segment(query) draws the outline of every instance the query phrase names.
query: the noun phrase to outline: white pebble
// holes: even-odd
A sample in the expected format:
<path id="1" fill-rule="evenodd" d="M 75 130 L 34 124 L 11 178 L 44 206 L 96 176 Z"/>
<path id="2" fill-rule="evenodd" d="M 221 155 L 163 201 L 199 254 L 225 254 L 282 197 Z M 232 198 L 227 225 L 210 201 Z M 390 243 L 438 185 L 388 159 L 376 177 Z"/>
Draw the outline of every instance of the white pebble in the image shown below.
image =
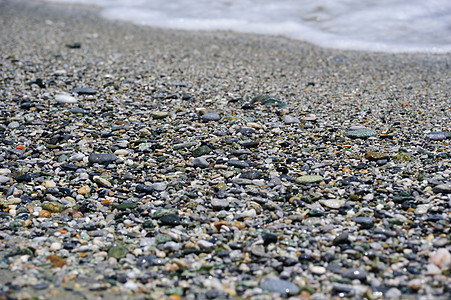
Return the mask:
<path id="1" fill-rule="evenodd" d="M 57 94 L 55 97 L 55 101 L 61 103 L 76 103 L 78 100 L 72 96 L 65 94 Z"/>

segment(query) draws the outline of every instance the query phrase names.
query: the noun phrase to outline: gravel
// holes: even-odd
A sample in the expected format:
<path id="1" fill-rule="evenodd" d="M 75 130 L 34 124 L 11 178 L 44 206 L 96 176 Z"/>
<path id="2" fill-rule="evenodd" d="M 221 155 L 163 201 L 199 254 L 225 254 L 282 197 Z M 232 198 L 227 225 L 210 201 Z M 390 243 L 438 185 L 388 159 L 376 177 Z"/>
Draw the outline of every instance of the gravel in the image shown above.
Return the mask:
<path id="1" fill-rule="evenodd" d="M 345 297 L 352 299 L 449 299 L 451 282 L 450 209 L 451 205 L 450 90 L 451 83 L 449 55 L 363 53 L 329 50 L 280 38 L 222 32 L 190 32 L 150 28 L 100 19 L 95 8 L 28 1 L 0 1 L 0 21 L 0 297 L 18 299 L 40 298 L 75 299 L 261 299 L 294 298 L 327 299 Z"/>

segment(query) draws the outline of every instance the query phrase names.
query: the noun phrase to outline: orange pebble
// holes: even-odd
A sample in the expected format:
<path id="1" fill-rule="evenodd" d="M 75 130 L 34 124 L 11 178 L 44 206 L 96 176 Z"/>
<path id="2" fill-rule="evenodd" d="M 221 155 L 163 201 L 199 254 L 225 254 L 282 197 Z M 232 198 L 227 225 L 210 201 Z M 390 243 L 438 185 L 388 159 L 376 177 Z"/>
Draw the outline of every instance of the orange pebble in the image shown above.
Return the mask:
<path id="1" fill-rule="evenodd" d="M 17 149 L 24 150 L 28 147 L 25 146 L 22 146 L 20 145 L 15 148 Z"/>
<path id="2" fill-rule="evenodd" d="M 43 218 L 47 218 L 51 216 L 51 212 L 46 210 L 41 210 L 39 213 L 39 217 Z"/>

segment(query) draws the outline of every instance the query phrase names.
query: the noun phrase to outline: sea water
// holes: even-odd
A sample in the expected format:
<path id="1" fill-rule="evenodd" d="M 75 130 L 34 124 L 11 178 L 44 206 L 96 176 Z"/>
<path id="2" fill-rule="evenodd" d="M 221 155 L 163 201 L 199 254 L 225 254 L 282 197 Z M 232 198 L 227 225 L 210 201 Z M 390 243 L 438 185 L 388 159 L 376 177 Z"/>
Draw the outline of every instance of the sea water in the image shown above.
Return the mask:
<path id="1" fill-rule="evenodd" d="M 227 30 L 239 32 L 282 36 L 311 43 L 328 48 L 385 52 L 406 52 L 451 53 L 451 0 L 95 0 L 47 0 L 55 2 L 66 2 L 94 4 L 102 7 L 101 14 L 105 18 L 129 21 L 140 25 L 187 30 Z"/>

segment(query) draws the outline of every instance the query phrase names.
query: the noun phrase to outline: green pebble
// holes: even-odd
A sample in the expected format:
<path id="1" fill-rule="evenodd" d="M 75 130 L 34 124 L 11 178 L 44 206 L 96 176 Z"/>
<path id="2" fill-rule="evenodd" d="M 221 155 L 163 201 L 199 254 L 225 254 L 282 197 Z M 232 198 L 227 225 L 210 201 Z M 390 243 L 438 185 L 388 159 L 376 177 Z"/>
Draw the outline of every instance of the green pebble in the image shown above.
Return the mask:
<path id="1" fill-rule="evenodd" d="M 404 162 L 409 162 L 414 160 L 411 156 L 406 153 L 399 153 L 393 157 L 394 162 L 395 161 Z"/>
<path id="2" fill-rule="evenodd" d="M 192 153 L 193 157 L 199 157 L 208 154 L 211 150 L 207 145 L 203 145 L 195 149 Z"/>
<path id="3" fill-rule="evenodd" d="M 307 175 L 299 177 L 296 179 L 296 183 L 302 184 L 315 183 L 321 182 L 324 178 L 322 176 L 316 175 Z"/>
<path id="4" fill-rule="evenodd" d="M 346 137 L 348 137 L 352 139 L 356 139 L 359 138 L 364 139 L 378 135 L 377 134 L 377 132 L 373 130 L 364 128 L 366 129 L 363 129 L 351 130 L 345 133 Z"/>
<path id="5" fill-rule="evenodd" d="M 117 259 L 123 258 L 127 255 L 128 251 L 129 250 L 125 247 L 120 245 L 116 246 L 113 246 L 113 247 L 109 249 L 108 254 L 109 257 L 113 257 Z"/>
<path id="6" fill-rule="evenodd" d="M 122 203 L 116 206 L 117 209 L 122 210 L 132 209 L 136 208 L 137 204 L 132 202 L 127 202 L 129 203 Z"/>
<path id="7" fill-rule="evenodd" d="M 169 114 L 168 112 L 158 111 L 154 111 L 156 112 L 152 112 L 151 115 L 154 119 L 161 119 L 166 118 Z"/>

